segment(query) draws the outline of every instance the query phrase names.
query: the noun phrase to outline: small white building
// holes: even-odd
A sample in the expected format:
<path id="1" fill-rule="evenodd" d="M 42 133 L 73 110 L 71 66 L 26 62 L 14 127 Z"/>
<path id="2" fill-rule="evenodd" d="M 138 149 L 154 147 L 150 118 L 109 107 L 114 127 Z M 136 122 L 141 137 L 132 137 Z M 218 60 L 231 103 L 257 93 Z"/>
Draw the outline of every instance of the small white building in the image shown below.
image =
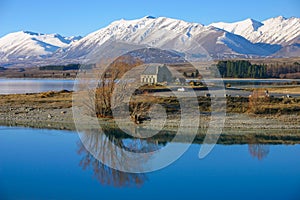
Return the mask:
<path id="1" fill-rule="evenodd" d="M 172 80 L 172 74 L 168 67 L 166 65 L 154 64 L 150 64 L 152 65 L 147 65 L 144 71 L 142 72 L 141 77 L 141 83 L 154 84 L 166 82 L 171 82 Z"/>

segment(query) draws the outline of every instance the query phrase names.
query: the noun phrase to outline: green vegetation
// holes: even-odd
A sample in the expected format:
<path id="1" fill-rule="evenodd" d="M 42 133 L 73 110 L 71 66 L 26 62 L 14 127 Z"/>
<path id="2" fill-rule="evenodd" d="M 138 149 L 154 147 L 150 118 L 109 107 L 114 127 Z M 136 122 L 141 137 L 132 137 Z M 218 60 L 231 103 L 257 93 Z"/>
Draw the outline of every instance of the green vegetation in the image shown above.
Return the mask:
<path id="1" fill-rule="evenodd" d="M 227 61 L 220 61 L 217 63 L 217 67 L 219 71 L 221 76 L 225 78 L 299 78 L 300 76 L 300 63 L 296 62 L 289 64 L 284 63 L 278 64 L 251 64 L 249 61 L 245 60 L 237 60 L 233 61 L 229 60 Z"/>
<path id="2" fill-rule="evenodd" d="M 43 66 L 39 67 L 39 70 L 59 70 L 63 71 L 70 70 L 78 70 L 80 68 L 80 64 L 69 64 L 67 65 L 51 65 Z"/>
<path id="3" fill-rule="evenodd" d="M 219 61 L 217 65 L 217 67 L 222 77 L 239 78 L 267 78 L 267 72 L 266 74 L 267 69 L 265 65 L 252 65 L 249 61 L 243 60 L 240 60 L 236 61 Z"/>

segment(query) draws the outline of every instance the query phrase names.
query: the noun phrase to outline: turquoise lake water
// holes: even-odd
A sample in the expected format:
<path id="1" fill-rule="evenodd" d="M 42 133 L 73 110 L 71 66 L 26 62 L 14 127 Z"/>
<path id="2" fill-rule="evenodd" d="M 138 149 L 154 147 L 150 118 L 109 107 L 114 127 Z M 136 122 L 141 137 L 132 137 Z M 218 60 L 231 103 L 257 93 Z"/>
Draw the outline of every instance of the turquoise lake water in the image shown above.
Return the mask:
<path id="1" fill-rule="evenodd" d="M 175 199 L 300 199 L 300 145 L 216 145 L 212 152 L 202 160 L 198 158 L 200 144 L 193 144 L 185 154 L 175 162 L 163 169 L 154 172 L 142 174 L 133 174 L 117 171 L 105 166 L 96 160 L 84 149 L 76 132 L 12 127 L 0 127 L 0 199 L 137 199 L 158 199 L 162 198 Z"/>

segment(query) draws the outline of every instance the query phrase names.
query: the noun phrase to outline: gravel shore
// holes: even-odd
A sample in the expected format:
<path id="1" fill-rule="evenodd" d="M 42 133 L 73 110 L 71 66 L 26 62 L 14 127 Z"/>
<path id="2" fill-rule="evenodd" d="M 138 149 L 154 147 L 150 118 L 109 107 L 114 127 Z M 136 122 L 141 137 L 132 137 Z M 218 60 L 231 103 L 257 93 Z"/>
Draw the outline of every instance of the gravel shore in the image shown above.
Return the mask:
<path id="1" fill-rule="evenodd" d="M 0 125 L 19 126 L 26 126 L 40 128 L 66 129 L 71 130 L 75 130 L 75 126 L 73 118 L 72 108 L 64 108 L 46 109 L 30 107 L 10 107 L 10 108 L 2 106 L 0 109 Z M 262 130 L 267 129 L 272 130 L 281 129 L 300 130 L 300 119 L 299 115 L 282 115 L 278 116 L 266 115 L 258 115 L 238 114 L 230 113 L 225 116 L 224 130 L 230 129 L 241 130 L 241 129 L 256 130 Z M 200 115 L 200 128 L 207 128 L 208 124 L 212 117 L 205 115 Z M 166 126 L 169 127 L 177 127 L 180 122 L 180 119 L 172 119 L 167 121 Z M 162 123 L 159 121 L 153 121 L 152 125 L 158 125 Z M 107 120 L 108 123 L 112 120 Z"/>
<path id="2" fill-rule="evenodd" d="M 59 92 L 50 92 L 34 94 L 10 95 L 0 95 L 0 101 L 1 105 L 0 110 L 0 125 L 5 126 L 20 126 L 38 128 L 60 129 L 71 130 L 76 130 L 73 118 L 72 107 L 72 93 L 65 91 L 61 91 Z M 284 115 L 257 115 L 234 113 L 227 113 L 223 130 L 223 134 L 243 134 L 249 133 L 262 134 L 278 132 L 282 134 L 286 133 L 290 134 L 299 135 L 300 139 L 300 118 L 298 114 Z M 200 116 L 200 127 L 206 130 L 211 119 L 209 115 L 203 115 Z M 170 129 L 177 128 L 180 120 L 178 119 L 172 119 L 167 122 L 166 127 L 169 127 Z M 105 123 L 109 124 L 113 120 L 105 120 Z M 159 125 L 159 121 L 153 121 L 152 125 L 156 123 Z M 187 129 L 192 127 L 186 127 Z M 141 126 L 146 126 L 142 124 Z"/>

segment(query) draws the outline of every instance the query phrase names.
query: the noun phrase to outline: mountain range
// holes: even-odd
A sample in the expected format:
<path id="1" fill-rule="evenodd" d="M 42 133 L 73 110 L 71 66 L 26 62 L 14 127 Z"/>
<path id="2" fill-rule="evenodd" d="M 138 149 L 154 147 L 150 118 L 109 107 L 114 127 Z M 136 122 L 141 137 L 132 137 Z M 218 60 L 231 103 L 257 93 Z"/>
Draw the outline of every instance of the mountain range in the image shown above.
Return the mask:
<path id="1" fill-rule="evenodd" d="M 147 16 L 140 19 L 132 20 L 126 20 L 122 19 L 114 22 L 107 26 L 84 37 L 77 36 L 65 37 L 58 34 L 44 34 L 27 31 L 14 32 L 6 35 L 0 38 L 0 66 L 32 66 L 50 64 L 62 64 L 82 62 L 88 59 L 90 55 L 97 54 L 101 48 L 108 48 L 112 40 L 122 41 L 127 43 L 165 49 L 171 49 L 177 52 L 190 52 L 194 56 L 196 52 L 191 51 L 191 46 L 190 41 L 196 41 L 205 51 L 209 56 L 215 59 L 232 58 L 280 57 L 295 57 L 300 55 L 300 18 L 285 18 L 281 16 L 265 20 L 261 22 L 251 19 L 247 19 L 242 21 L 231 23 L 218 22 L 205 26 L 201 24 L 186 22 L 181 20 L 162 17 L 154 18 L 156 17 Z"/>

